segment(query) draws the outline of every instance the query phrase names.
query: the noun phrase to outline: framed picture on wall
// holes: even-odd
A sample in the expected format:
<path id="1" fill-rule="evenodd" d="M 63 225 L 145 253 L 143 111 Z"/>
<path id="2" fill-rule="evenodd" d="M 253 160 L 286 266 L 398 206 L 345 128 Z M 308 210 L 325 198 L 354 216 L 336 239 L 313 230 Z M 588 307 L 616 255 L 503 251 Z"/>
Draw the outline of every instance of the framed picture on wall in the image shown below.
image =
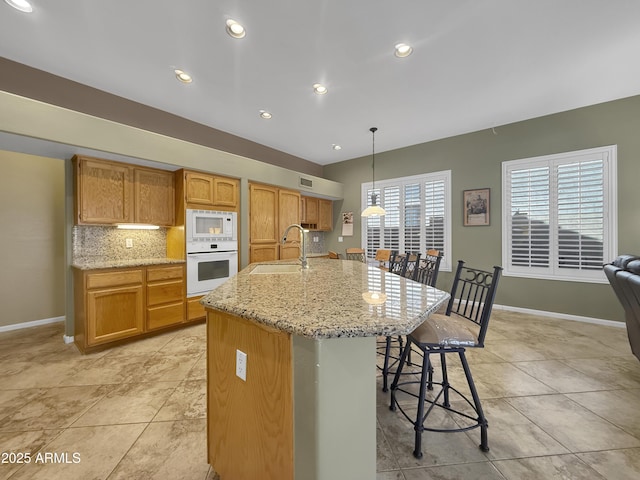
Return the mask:
<path id="1" fill-rule="evenodd" d="M 490 225 L 490 188 L 483 188 L 485 189 L 463 190 L 463 210 L 464 226 L 485 226 Z"/>

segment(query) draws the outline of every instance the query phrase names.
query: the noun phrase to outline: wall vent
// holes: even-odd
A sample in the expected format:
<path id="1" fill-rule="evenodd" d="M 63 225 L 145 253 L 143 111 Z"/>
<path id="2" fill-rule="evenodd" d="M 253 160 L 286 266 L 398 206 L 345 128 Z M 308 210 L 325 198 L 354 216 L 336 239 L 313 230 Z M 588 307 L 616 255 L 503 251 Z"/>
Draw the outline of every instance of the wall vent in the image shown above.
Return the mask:
<path id="1" fill-rule="evenodd" d="M 303 187 L 312 188 L 313 186 L 313 181 L 309 179 L 301 177 L 299 179 L 299 185 Z"/>

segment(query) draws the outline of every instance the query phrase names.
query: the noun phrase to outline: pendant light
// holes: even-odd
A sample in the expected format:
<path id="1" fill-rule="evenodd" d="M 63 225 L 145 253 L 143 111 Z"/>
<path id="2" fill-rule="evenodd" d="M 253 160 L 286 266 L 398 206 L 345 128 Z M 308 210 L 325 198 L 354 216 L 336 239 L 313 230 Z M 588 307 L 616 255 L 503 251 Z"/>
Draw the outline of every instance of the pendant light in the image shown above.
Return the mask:
<path id="1" fill-rule="evenodd" d="M 377 205 L 377 195 L 375 192 L 375 133 L 378 129 L 375 127 L 371 127 L 370 130 L 372 133 L 372 186 L 371 203 L 372 205 L 368 207 L 362 212 L 361 216 L 365 217 L 376 216 L 382 216 L 386 214 L 386 211 L 381 207 Z"/>

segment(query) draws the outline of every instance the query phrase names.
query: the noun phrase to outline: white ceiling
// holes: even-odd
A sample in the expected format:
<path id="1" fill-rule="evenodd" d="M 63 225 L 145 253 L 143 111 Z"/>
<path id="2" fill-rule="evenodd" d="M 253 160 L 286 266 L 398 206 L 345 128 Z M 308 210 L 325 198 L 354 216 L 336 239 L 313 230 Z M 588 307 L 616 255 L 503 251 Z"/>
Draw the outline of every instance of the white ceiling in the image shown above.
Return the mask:
<path id="1" fill-rule="evenodd" d="M 25 15 L 0 2 L 0 56 L 217 128 L 322 165 L 371 154 L 370 126 L 377 126 L 376 152 L 384 151 L 629 96 L 640 94 L 640 2 L 636 0 L 297 0 L 108 0 L 32 0 L 35 12 Z M 248 34 L 241 41 L 227 36 L 224 22 L 231 17 L 244 25 Z M 392 48 L 401 41 L 413 45 L 414 53 L 405 59 L 395 58 Z M 195 80 L 189 86 L 178 83 L 172 71 L 175 67 L 189 72 Z M 324 83 L 330 92 L 322 97 L 312 93 L 312 83 Z M 267 121 L 258 117 L 260 109 L 271 111 L 274 117 Z M 334 151 L 331 144 L 341 144 L 342 151 Z"/>

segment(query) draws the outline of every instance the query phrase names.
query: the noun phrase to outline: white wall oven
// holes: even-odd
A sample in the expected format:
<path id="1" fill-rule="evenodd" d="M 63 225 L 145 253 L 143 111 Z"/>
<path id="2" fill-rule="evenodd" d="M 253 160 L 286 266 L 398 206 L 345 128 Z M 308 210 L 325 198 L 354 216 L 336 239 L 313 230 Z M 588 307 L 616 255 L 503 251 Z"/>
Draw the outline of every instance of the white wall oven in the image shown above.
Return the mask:
<path id="1" fill-rule="evenodd" d="M 230 278 L 237 274 L 238 268 L 237 212 L 223 212 L 204 210 L 192 210 L 188 209 L 186 213 L 187 287 L 187 296 L 189 297 L 207 294 Z"/>

